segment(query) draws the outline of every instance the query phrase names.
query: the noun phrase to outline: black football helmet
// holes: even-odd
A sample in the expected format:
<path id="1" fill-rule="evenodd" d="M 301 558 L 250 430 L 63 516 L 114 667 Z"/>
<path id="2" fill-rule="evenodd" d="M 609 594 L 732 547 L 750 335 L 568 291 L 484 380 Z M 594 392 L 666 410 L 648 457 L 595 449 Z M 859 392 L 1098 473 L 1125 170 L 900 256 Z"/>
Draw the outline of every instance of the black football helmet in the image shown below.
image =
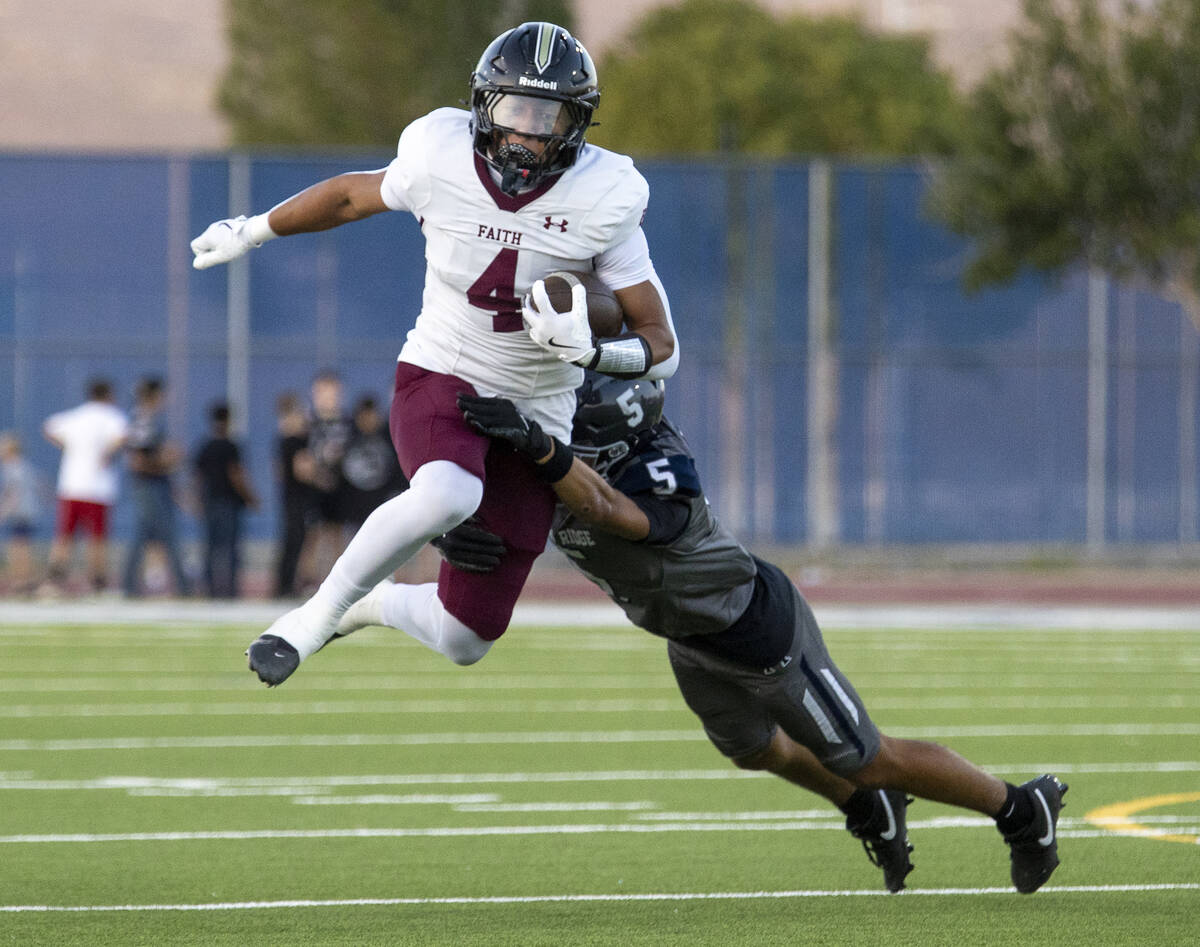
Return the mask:
<path id="1" fill-rule="evenodd" d="M 577 403 L 572 432 L 572 449 L 575 455 L 602 474 L 629 454 L 640 438 L 662 420 L 665 391 L 661 381 L 619 379 L 589 371 L 583 384 L 577 391 Z"/>
<path id="2" fill-rule="evenodd" d="M 546 176 L 563 172 L 575 162 L 599 99 L 595 67 L 585 48 L 566 29 L 547 22 L 527 22 L 498 36 L 486 49 L 470 78 L 471 125 L 475 151 L 501 174 L 501 189 L 512 196 L 523 187 L 536 185 Z M 540 156 L 524 145 L 507 140 L 513 134 L 538 138 L 546 143 Z"/>

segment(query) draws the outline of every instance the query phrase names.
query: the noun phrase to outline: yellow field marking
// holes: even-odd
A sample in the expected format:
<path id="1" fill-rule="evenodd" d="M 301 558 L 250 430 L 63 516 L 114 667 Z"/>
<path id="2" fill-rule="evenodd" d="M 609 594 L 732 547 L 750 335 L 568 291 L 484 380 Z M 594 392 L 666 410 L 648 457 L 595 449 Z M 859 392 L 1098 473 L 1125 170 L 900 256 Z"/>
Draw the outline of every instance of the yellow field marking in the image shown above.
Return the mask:
<path id="1" fill-rule="evenodd" d="M 1167 806 L 1200 802 L 1200 792 L 1159 795 L 1112 804 L 1094 809 L 1083 816 L 1086 822 L 1118 834 L 1131 835 L 1186 844 L 1200 844 L 1200 835 L 1190 834 L 1169 834 L 1157 829 L 1153 829 L 1139 823 L 1133 816 L 1146 810 Z"/>

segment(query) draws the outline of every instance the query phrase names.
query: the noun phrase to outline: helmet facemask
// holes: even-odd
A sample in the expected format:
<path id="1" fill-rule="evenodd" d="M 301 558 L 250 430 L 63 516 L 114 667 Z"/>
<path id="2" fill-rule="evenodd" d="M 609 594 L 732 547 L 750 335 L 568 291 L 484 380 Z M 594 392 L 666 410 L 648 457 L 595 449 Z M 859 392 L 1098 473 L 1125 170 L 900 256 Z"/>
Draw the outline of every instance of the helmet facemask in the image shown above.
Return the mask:
<path id="1" fill-rule="evenodd" d="M 479 94 L 473 110 L 477 129 L 487 137 L 487 152 L 485 158 L 501 175 L 501 191 L 512 196 L 523 188 L 536 185 L 547 175 L 561 172 L 570 166 L 575 152 L 582 142 L 588 116 L 580 118 L 577 114 L 580 110 L 570 103 L 559 100 L 509 92 L 489 90 Z"/>
<path id="2" fill-rule="evenodd" d="M 636 438 L 625 440 L 602 446 L 586 446 L 576 443 L 572 443 L 572 453 L 584 463 L 602 476 L 606 474 L 612 467 L 629 455 L 632 448 L 631 442 Z"/>

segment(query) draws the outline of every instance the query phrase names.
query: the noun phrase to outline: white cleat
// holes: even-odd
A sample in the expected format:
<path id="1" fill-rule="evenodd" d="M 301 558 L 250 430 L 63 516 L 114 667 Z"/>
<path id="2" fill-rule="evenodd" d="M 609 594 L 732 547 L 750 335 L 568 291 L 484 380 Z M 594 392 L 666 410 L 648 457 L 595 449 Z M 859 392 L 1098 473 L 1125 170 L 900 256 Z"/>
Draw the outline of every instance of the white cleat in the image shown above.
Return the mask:
<path id="1" fill-rule="evenodd" d="M 395 583 L 390 579 L 385 578 L 354 604 L 344 613 L 337 626 L 335 637 L 343 637 L 363 628 L 371 626 L 386 626 L 383 616 L 382 601 L 384 595 Z"/>

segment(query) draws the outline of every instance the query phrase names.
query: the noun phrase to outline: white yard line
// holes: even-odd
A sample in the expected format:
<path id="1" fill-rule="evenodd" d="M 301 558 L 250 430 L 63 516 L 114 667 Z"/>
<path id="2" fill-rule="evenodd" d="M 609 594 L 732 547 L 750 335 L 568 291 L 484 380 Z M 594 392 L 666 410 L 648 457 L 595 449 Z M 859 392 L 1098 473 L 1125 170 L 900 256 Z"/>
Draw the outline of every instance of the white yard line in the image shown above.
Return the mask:
<path id="1" fill-rule="evenodd" d="M 670 730 L 556 731 L 530 732 L 518 731 L 477 732 L 219 735 L 201 736 L 24 739 L 0 740 L 0 752 L 116 751 L 158 749 L 213 749 L 390 746 L 594 744 L 665 743 L 706 741 L 707 737 L 700 729 Z M 888 728 L 890 736 L 917 739 L 977 738 L 998 739 L 1059 738 L 1073 736 L 1200 736 L 1200 723 L 1154 724 L 1112 722 L 1104 724 L 1034 725 L 977 725 Z"/>
<path id="2" fill-rule="evenodd" d="M 410 714 L 479 714 L 482 705 L 474 700 L 416 699 L 368 701 L 321 701 L 305 703 L 258 703 L 217 701 L 202 703 L 88 704 L 0 706 L 0 719 L 127 717 L 308 716 Z M 489 700 L 485 709 L 488 714 L 639 713 L 689 713 L 681 697 L 654 699 L 558 700 Z M 987 708 L 1059 710 L 1064 709 L 1167 708 L 1200 707 L 1200 694 L 1171 693 L 1150 695 L 1081 696 L 986 698 Z M 964 695 L 955 697 L 873 698 L 868 709 L 918 711 L 979 708 L 981 697 Z"/>
<path id="3" fill-rule="evenodd" d="M 487 905 L 565 903 L 597 903 L 781 900 L 813 898 L 878 897 L 888 898 L 897 896 L 881 890 L 836 889 L 776 891 L 584 894 L 468 897 L 305 899 L 269 901 L 219 902 L 172 904 L 78 905 L 0 905 L 0 912 L 9 913 L 163 912 L 179 912 L 348 907 L 443 905 Z M 1200 890 L 1200 883 L 1162 883 L 1060 886 L 1051 885 L 1043 889 L 1041 897 L 1065 895 L 1162 892 Z M 898 897 L 927 897 L 1018 896 L 1010 887 L 990 887 L 986 888 L 907 888 Z"/>
<path id="4" fill-rule="evenodd" d="M 527 772 L 424 774 L 411 773 L 320 776 L 234 777 L 193 777 L 171 778 L 117 775 L 85 779 L 42 779 L 18 773 L 0 773 L 0 790 L 36 790 L 53 791 L 102 790 L 203 792 L 226 788 L 283 788 L 312 793 L 316 787 L 339 788 L 354 787 L 507 784 L 542 784 L 678 780 L 683 781 L 745 779 L 762 779 L 769 774 L 730 768 L 712 769 Z"/>
<path id="5" fill-rule="evenodd" d="M 638 690 L 674 691 L 675 683 L 668 670 L 642 674 L 510 675 L 473 674 L 458 667 L 458 675 L 432 681 L 427 674 L 375 674 L 357 671 L 308 675 L 303 685 L 304 692 L 391 691 L 486 691 L 489 695 L 502 690 L 527 691 Z M 137 679 L 133 681 L 101 677 L 0 677 L 0 694 L 66 692 L 168 692 L 176 694 L 182 691 L 257 693 L 267 696 L 265 690 L 243 666 L 237 666 L 236 673 L 190 676 L 186 674 Z"/>
<path id="6" fill-rule="evenodd" d="M 456 714 L 543 713 L 552 714 L 575 713 L 635 713 L 688 712 L 680 697 L 656 699 L 556 700 L 489 700 L 485 707 L 477 700 L 328 701 L 301 703 L 255 703 L 237 702 L 58 705 L 54 706 L 28 705 L 0 706 L 0 718 L 28 718 L 218 716 L 299 716 L 414 714 Z M 1144 706 L 1140 701 L 1129 706 Z M 1113 706 L 1107 702 L 1096 706 Z"/>
<path id="7" fill-rule="evenodd" d="M 592 783 L 686 781 L 715 781 L 775 778 L 768 773 L 727 768 L 711 769 L 530 772 L 422 774 L 415 773 L 257 777 L 159 777 L 118 775 L 79 779 L 43 779 L 20 773 L 0 772 L 0 791 L 38 791 L 119 790 L 141 795 L 210 795 L 256 793 L 267 795 L 310 794 L 325 789 L 360 787 Z M 1190 761 L 1102 762 L 1080 763 L 1046 762 L 1025 762 L 984 765 L 987 771 L 1005 775 L 1050 772 L 1062 775 L 1081 774 L 1171 774 L 1200 772 L 1200 760 Z"/>
<path id="8" fill-rule="evenodd" d="M 837 605 L 816 607 L 818 621 L 827 628 L 910 629 L 935 628 L 1021 628 L 1076 630 L 1163 630 L 1200 631 L 1200 609 L 1192 607 L 1089 606 L 1071 605 Z M 161 600 L 125 602 L 116 599 L 49 602 L 0 601 L 0 626 L 83 625 L 148 625 L 231 624 L 268 625 L 288 609 L 285 603 L 265 601 L 214 602 Z M 513 626 L 630 626 L 622 611 L 609 602 L 519 602 L 513 616 Z"/>
<path id="9" fill-rule="evenodd" d="M 423 838 L 427 839 L 577 835 L 763 832 L 844 832 L 844 818 L 827 816 L 822 819 L 780 819 L 709 821 L 686 818 L 671 822 L 573 823 L 480 826 L 372 827 L 324 829 L 286 829 L 101 833 L 30 833 L 0 836 L 0 845 L 89 844 L 142 842 L 180 842 Z M 925 831 L 995 828 L 991 820 L 964 816 L 912 821 L 908 828 Z M 1128 835 L 1100 828 L 1084 829 L 1080 820 L 1065 820 L 1061 837 L 1094 837 L 1137 838 L 1179 833 L 1178 826 Z"/>

